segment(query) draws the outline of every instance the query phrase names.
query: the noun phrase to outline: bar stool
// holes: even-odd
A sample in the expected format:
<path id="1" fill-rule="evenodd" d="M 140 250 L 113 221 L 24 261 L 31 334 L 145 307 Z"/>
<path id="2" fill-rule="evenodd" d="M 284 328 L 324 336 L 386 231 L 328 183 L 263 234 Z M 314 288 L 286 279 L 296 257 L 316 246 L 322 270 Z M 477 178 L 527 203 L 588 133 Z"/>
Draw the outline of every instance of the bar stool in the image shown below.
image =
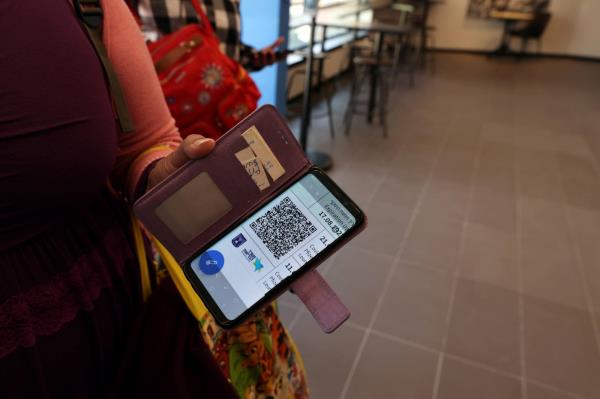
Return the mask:
<path id="1" fill-rule="evenodd" d="M 393 68 L 393 62 L 386 59 L 378 59 L 373 56 L 366 56 L 360 55 L 352 57 L 352 63 L 354 67 L 354 74 L 350 92 L 349 100 L 344 118 L 345 124 L 345 134 L 348 135 L 351 128 L 353 114 L 366 115 L 368 111 L 361 110 L 357 106 L 368 105 L 368 102 L 359 99 L 365 80 L 375 73 L 375 83 L 379 92 L 379 97 L 376 101 L 376 108 L 378 112 L 379 122 L 382 127 L 384 137 L 388 136 L 387 121 L 387 104 L 389 95 L 388 90 L 389 83 L 387 77 L 391 74 L 387 73 Z"/>
<path id="2" fill-rule="evenodd" d="M 313 114 L 311 109 L 311 117 L 319 118 L 328 117 L 330 135 L 332 139 L 335 137 L 335 129 L 331 101 L 336 89 L 330 85 L 326 85 L 324 98 L 326 107 L 326 112 L 323 114 Z M 314 68 L 312 72 L 313 76 L 313 82 L 318 81 L 323 70 L 324 64 L 327 57 L 326 53 L 313 53 Z M 289 97 L 291 90 L 296 80 L 302 76 L 303 80 L 306 73 L 306 67 L 294 70 L 288 77 L 288 80 L 286 92 L 287 99 Z M 288 108 L 288 116 L 297 116 L 301 115 L 301 110 L 293 110 L 290 112 Z M 291 54 L 302 56 L 306 61 L 307 54 L 303 51 L 298 51 Z M 320 86 L 319 89 L 323 89 Z"/>
<path id="3" fill-rule="evenodd" d="M 428 63 L 431 67 L 431 74 L 435 74 L 436 66 L 435 53 L 429 50 L 431 48 L 435 48 L 436 44 L 435 40 L 435 36 L 436 26 L 427 25 L 419 29 L 423 29 L 422 40 L 426 40 L 424 46 L 419 46 L 418 65 L 420 65 L 426 69 Z"/>
<path id="4" fill-rule="evenodd" d="M 393 9 L 402 13 L 400 18 L 410 25 L 414 28 L 414 33 L 418 33 L 419 39 L 418 46 L 415 46 L 412 33 L 409 38 L 410 39 L 407 48 L 416 50 L 416 55 L 414 58 L 413 69 L 417 66 L 421 68 L 426 68 L 428 62 L 431 66 L 431 73 L 435 73 L 435 54 L 427 49 L 435 46 L 435 40 L 434 33 L 436 29 L 435 26 L 429 25 L 427 23 L 430 5 L 427 0 L 398 0 L 391 5 Z"/>
<path id="5" fill-rule="evenodd" d="M 408 73 L 410 87 L 414 87 L 415 83 L 415 71 L 417 63 L 417 57 L 409 58 L 414 47 L 413 40 L 413 32 L 406 35 L 398 37 L 388 37 L 389 45 L 393 50 L 393 69 L 394 83 L 399 72 L 402 66 L 406 67 L 405 72 Z M 414 5 L 406 3 L 394 3 L 391 8 L 400 13 L 398 24 L 402 26 L 410 26 L 415 10 Z"/>

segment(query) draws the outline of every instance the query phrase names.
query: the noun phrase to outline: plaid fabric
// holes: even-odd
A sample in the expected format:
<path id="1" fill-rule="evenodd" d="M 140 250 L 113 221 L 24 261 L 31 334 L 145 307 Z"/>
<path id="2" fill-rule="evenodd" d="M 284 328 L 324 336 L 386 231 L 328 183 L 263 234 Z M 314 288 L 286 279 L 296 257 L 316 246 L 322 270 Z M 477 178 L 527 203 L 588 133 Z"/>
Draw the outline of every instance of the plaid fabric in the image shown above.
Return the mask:
<path id="1" fill-rule="evenodd" d="M 201 0 L 200 2 L 219 39 L 221 51 L 238 62 L 247 69 L 252 70 L 252 60 L 254 49 L 241 42 L 241 23 L 239 7 L 240 0 Z M 185 0 L 138 0 L 136 7 L 143 24 L 143 29 L 145 36 L 148 40 L 154 40 L 160 35 L 172 33 L 187 24 L 197 22 L 196 14 L 191 3 Z"/>

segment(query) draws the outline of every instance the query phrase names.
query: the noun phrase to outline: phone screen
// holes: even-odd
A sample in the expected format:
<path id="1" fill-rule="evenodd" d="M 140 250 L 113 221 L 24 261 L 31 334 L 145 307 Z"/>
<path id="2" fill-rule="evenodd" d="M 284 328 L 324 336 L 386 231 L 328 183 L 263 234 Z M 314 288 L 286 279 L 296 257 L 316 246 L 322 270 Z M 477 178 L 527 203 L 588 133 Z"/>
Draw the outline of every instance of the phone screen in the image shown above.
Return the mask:
<path id="1" fill-rule="evenodd" d="M 191 269 L 226 318 L 232 321 L 260 300 L 276 286 L 301 268 L 328 246 L 340 239 L 357 224 L 357 219 L 353 214 L 326 186 L 315 174 L 309 173 L 296 182 L 212 245 L 190 263 Z"/>

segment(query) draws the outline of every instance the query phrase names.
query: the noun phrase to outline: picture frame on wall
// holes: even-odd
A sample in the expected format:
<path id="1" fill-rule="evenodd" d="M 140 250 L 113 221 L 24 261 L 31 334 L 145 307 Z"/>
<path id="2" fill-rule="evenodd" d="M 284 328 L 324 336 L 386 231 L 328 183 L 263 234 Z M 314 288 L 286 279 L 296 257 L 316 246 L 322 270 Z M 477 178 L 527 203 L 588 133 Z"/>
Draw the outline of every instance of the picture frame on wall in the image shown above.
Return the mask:
<path id="1" fill-rule="evenodd" d="M 478 18 L 487 18 L 491 10 L 500 10 L 523 11 L 530 11 L 535 8 L 535 6 L 538 0 L 470 0 L 468 4 L 467 13 L 467 17 Z"/>

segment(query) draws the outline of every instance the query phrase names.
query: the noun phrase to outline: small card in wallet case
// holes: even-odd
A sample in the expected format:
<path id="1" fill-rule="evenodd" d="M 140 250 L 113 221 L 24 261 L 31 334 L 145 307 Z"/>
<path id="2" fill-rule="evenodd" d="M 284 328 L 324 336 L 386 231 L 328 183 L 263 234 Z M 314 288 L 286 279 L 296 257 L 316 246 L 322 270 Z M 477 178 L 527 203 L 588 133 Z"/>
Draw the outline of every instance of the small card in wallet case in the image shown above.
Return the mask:
<path id="1" fill-rule="evenodd" d="M 223 284 L 229 277 L 220 276 L 224 261 L 222 253 L 209 249 L 215 241 L 269 202 L 278 196 L 307 174 L 320 172 L 311 172 L 311 165 L 285 122 L 272 106 L 264 106 L 250 115 L 218 140 L 213 152 L 203 159 L 190 161 L 139 199 L 134 206 L 135 213 L 144 225 L 174 256 L 217 321 L 226 328 L 232 326 L 220 311 L 215 311 L 216 303 L 207 290 L 200 286 L 200 282 L 190 277 L 193 262 L 205 261 L 203 272 L 212 278 L 211 284 Z M 343 225 L 335 213 L 351 210 L 361 216 L 354 219 L 355 225 L 320 253 L 289 276 L 274 283 L 260 282 L 257 274 L 263 267 L 256 255 L 243 246 L 248 238 L 241 234 L 231 242 L 231 247 L 249 260 L 254 259 L 254 271 L 240 271 L 246 279 L 255 279 L 269 289 L 260 303 L 274 298 L 290 286 L 306 305 L 324 331 L 331 332 L 349 317 L 349 312 L 333 291 L 313 268 L 367 226 L 366 219 L 358 207 L 348 199 L 347 209 L 339 202 L 326 203 L 321 214 L 324 221 L 317 223 L 316 215 L 311 215 L 313 225 L 331 223 Z M 231 292 L 232 300 L 240 300 L 236 293 Z M 257 307 L 247 308 L 246 316 Z M 332 192 L 342 192 L 336 186 Z M 293 211 L 293 207 L 287 207 L 286 212 Z M 271 253 L 269 258 L 280 257 Z M 316 188 L 319 183 L 312 183 Z"/>

